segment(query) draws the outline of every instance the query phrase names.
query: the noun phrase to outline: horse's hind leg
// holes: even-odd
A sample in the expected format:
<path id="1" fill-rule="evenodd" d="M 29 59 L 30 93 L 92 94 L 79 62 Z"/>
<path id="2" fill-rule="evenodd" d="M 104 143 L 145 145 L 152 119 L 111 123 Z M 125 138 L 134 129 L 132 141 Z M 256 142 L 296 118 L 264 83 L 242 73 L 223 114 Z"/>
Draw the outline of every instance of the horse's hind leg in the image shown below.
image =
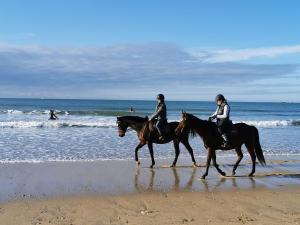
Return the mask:
<path id="1" fill-rule="evenodd" d="M 183 144 L 186 148 L 191 156 L 193 162 L 193 166 L 196 167 L 197 167 L 197 165 L 194 157 L 193 150 L 188 141 L 182 141 Z"/>
<path id="2" fill-rule="evenodd" d="M 150 168 L 154 168 L 153 167 L 155 164 L 154 156 L 153 151 L 153 143 L 152 142 L 148 142 L 148 146 L 151 158 L 152 163 L 150 167 Z"/>
<path id="3" fill-rule="evenodd" d="M 246 144 L 247 149 L 250 155 L 252 162 L 252 170 L 250 174 L 249 175 L 250 177 L 253 176 L 254 172 L 255 174 L 256 160 L 256 155 L 254 151 L 254 146 L 251 144 Z"/>
<path id="4" fill-rule="evenodd" d="M 226 176 L 226 173 L 222 171 L 219 167 L 219 166 L 216 161 L 216 153 L 214 149 L 212 152 L 212 156 L 213 164 L 217 170 L 222 176 Z"/>
<path id="5" fill-rule="evenodd" d="M 175 167 L 178 159 L 179 153 L 180 155 L 179 141 L 175 140 L 173 140 L 173 142 L 175 150 L 175 157 L 173 162 L 171 166 L 171 167 Z"/>
<path id="6" fill-rule="evenodd" d="M 243 157 L 243 152 L 242 154 L 241 146 L 240 146 L 235 149 L 238 156 L 238 158 L 233 168 L 232 172 L 232 176 L 234 176 L 236 174 L 236 170 L 239 164 Z"/>
<path id="7" fill-rule="evenodd" d="M 140 162 L 138 158 L 138 153 L 139 149 L 143 147 L 145 144 L 140 142 L 136 147 L 135 150 L 135 160 L 138 165 L 140 164 Z"/>

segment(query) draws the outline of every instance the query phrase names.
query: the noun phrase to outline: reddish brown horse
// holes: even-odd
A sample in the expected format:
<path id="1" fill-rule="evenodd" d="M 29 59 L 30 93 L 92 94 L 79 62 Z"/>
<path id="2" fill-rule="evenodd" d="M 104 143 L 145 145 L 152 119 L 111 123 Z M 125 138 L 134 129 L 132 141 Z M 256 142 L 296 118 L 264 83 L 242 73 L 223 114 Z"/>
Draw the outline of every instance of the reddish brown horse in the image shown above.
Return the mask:
<path id="1" fill-rule="evenodd" d="M 239 164 L 243 157 L 241 147 L 244 143 L 250 155 L 252 162 L 252 170 L 249 176 L 253 176 L 255 172 L 256 157 L 263 166 L 265 165 L 265 161 L 259 139 L 259 134 L 257 128 L 253 126 L 248 125 L 244 123 L 237 123 L 232 126 L 232 131 L 230 134 L 230 138 L 231 142 L 229 148 L 222 148 L 221 146 L 223 142 L 222 138 L 218 132 L 217 127 L 215 123 L 200 119 L 190 114 L 183 112 L 182 115 L 182 119 L 178 126 L 176 130 L 176 134 L 178 135 L 181 133 L 186 134 L 190 133 L 193 137 L 198 134 L 202 139 L 205 147 L 208 151 L 206 170 L 202 177 L 203 180 L 207 176 L 211 160 L 213 160 L 213 164 L 216 168 L 219 173 L 224 176 L 227 175 L 219 167 L 216 161 L 216 155 L 215 151 L 219 149 L 222 150 L 226 150 L 235 149 L 238 156 L 238 158 L 233 168 L 232 175 L 235 175 L 235 172 Z"/>
<path id="2" fill-rule="evenodd" d="M 180 122 L 172 122 L 168 123 L 167 128 L 166 136 L 164 141 L 159 140 L 159 135 L 157 131 L 153 128 L 151 121 L 149 124 L 147 116 L 146 118 L 135 116 L 125 116 L 121 117 L 117 117 L 118 132 L 120 137 L 124 137 L 128 127 L 136 131 L 140 142 L 135 149 L 135 159 L 138 164 L 140 164 L 138 157 L 138 152 L 140 148 L 147 144 L 148 146 L 152 162 L 151 169 L 155 164 L 153 152 L 153 143 L 161 144 L 165 144 L 171 141 L 173 141 L 174 146 L 175 150 L 175 158 L 171 166 L 172 167 L 176 166 L 177 160 L 180 152 L 179 145 L 181 143 L 186 147 L 191 156 L 194 166 L 197 166 L 194 156 L 192 147 L 190 145 L 188 140 L 189 136 L 188 134 L 183 134 L 176 136 L 175 130 Z"/>

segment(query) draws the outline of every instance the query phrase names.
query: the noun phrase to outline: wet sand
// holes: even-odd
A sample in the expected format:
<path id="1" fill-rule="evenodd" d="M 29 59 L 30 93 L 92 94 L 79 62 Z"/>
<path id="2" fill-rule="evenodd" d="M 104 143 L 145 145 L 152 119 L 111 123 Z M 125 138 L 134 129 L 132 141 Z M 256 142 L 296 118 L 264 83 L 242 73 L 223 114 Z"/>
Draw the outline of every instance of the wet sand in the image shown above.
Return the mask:
<path id="1" fill-rule="evenodd" d="M 256 176 L 251 178 L 246 175 L 251 171 L 251 163 L 246 156 L 237 170 L 237 177 L 221 177 L 212 166 L 206 180 L 198 179 L 204 171 L 204 167 L 192 168 L 190 159 L 180 159 L 177 168 L 166 168 L 173 159 L 157 160 L 156 168 L 148 169 L 149 159 L 142 160 L 141 166 L 137 167 L 133 160 L 113 160 L 89 162 L 63 162 L 0 164 L 0 224 L 135 224 L 268 224 L 300 224 L 300 156 L 266 156 L 268 167 L 257 165 Z M 218 162 L 220 166 L 226 173 L 230 174 L 236 158 L 219 157 Z M 206 161 L 203 157 L 196 160 L 202 164 Z"/>

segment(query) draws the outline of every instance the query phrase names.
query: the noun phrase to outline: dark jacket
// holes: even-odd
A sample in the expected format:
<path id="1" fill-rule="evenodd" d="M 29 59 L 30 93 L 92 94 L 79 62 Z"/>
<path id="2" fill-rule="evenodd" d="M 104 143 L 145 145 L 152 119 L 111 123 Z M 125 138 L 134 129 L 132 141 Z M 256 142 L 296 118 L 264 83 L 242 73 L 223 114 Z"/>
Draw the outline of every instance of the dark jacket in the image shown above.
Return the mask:
<path id="1" fill-rule="evenodd" d="M 150 119 L 152 120 L 156 118 L 159 120 L 167 120 L 167 110 L 166 106 L 164 102 L 160 103 L 156 106 L 156 108 L 155 113 L 152 115 Z"/>

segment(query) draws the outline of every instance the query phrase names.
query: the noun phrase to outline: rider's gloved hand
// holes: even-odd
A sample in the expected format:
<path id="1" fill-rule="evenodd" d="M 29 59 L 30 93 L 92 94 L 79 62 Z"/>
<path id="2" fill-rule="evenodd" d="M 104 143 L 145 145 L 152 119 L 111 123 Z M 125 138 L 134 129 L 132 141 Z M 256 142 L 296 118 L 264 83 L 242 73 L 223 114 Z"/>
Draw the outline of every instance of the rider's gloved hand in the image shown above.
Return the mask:
<path id="1" fill-rule="evenodd" d="M 215 120 L 216 116 L 210 116 L 208 119 L 208 121 L 212 122 L 213 120 L 214 118 Z"/>

